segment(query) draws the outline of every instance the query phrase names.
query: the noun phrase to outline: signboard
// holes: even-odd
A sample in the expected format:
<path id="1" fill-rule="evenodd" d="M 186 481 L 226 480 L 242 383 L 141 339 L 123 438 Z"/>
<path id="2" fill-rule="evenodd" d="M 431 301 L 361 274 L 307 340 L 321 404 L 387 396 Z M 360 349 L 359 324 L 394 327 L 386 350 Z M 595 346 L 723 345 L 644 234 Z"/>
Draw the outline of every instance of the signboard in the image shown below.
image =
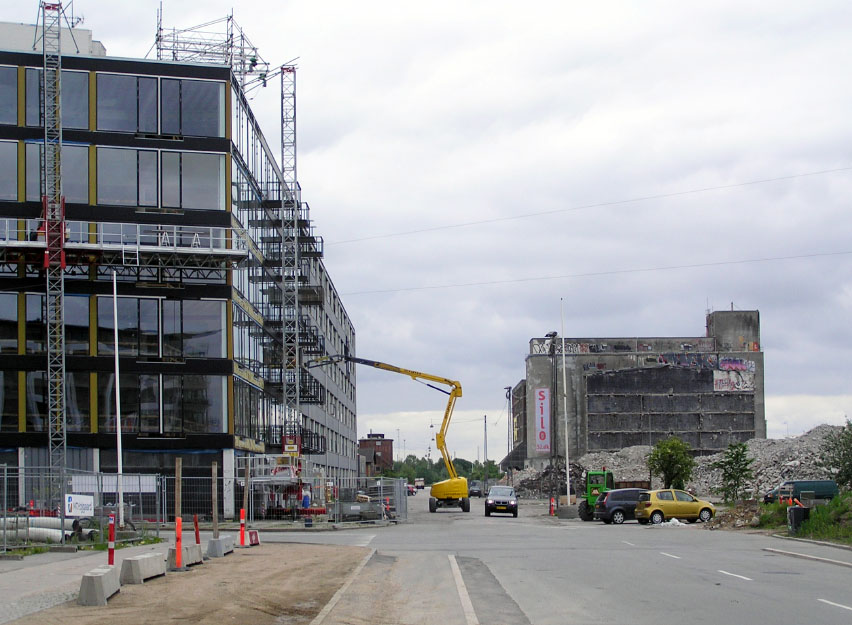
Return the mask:
<path id="1" fill-rule="evenodd" d="M 550 407 L 550 388 L 540 388 L 535 390 L 535 432 L 536 452 L 542 452 L 547 453 L 551 452 L 550 431 L 551 410 Z"/>
<path id="2" fill-rule="evenodd" d="M 283 455 L 291 457 L 299 457 L 300 453 L 300 436 L 294 435 L 284 435 L 282 438 L 282 451 Z"/>
<path id="3" fill-rule="evenodd" d="M 65 509 L 65 517 L 88 517 L 94 515 L 94 497 L 85 495 L 69 494 L 66 496 Z"/>

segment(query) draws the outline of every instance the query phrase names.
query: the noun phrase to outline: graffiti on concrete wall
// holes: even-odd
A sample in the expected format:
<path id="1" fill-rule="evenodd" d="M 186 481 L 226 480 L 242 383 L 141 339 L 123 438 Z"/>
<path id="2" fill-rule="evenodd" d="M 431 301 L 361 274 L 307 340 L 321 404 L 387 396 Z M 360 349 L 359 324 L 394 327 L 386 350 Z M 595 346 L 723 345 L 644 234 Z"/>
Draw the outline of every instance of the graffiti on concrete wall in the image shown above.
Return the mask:
<path id="1" fill-rule="evenodd" d="M 752 392 L 755 390 L 754 379 L 754 373 L 746 371 L 733 371 L 717 370 L 713 372 L 713 379 L 714 391 L 721 392 Z"/>
<path id="2" fill-rule="evenodd" d="M 756 368 L 756 365 L 754 361 L 737 358 L 727 357 L 722 357 L 719 361 L 719 369 L 727 371 L 740 371 L 755 372 Z"/>
<path id="3" fill-rule="evenodd" d="M 607 364 L 603 362 L 595 362 L 591 363 L 583 363 L 583 371 L 592 371 L 596 370 L 601 371 L 607 369 Z"/>
<path id="4" fill-rule="evenodd" d="M 715 354 L 701 353 L 662 353 L 657 358 L 657 364 L 666 364 L 684 367 L 707 369 L 716 369 L 719 357 Z"/>

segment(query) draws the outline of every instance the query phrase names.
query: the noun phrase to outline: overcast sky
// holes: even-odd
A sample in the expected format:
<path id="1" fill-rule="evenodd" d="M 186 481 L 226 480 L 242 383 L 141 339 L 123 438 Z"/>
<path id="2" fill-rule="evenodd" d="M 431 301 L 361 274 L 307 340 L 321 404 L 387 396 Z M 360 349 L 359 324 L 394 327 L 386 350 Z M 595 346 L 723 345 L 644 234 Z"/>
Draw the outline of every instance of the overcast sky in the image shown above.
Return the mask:
<path id="1" fill-rule="evenodd" d="M 325 263 L 356 327 L 358 355 L 459 380 L 463 386 L 447 445 L 457 457 L 484 458 L 483 415 L 488 419 L 488 458 L 502 459 L 508 449 L 505 388 L 522 380 L 529 339 L 560 328 L 560 300 L 564 300 L 565 336 L 703 336 L 707 309 L 759 309 L 764 357 L 768 436 L 796 435 L 820 423 L 842 424 L 851 411 L 852 333 L 849 328 L 852 299 L 849 198 L 852 193 L 852 92 L 848 66 L 852 53 L 852 4 L 845 2 L 577 2 L 573 1 L 290 2 L 164 1 L 164 26 L 184 28 L 233 14 L 265 60 L 276 66 L 297 57 L 298 173 L 318 231 L 325 239 Z M 358 370 L 358 430 L 404 439 L 407 452 L 425 456 L 443 412 L 446 397 L 400 376 L 363 367 Z M 110 55 L 143 57 L 155 41 L 157 1 L 76 0 L 73 7 Z M 255 94 L 252 104 L 272 145 L 279 145 L 279 82 Z M 33 23 L 39 3 L 28 0 L 3 8 L 2 20 Z"/>

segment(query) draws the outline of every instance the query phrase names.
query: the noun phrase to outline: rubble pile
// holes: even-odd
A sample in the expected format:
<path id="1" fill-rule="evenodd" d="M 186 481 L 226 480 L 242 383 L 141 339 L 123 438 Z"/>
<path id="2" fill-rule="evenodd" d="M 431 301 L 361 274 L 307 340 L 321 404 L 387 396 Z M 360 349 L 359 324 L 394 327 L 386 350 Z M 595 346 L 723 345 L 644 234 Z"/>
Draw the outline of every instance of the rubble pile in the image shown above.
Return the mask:
<path id="1" fill-rule="evenodd" d="M 747 442 L 749 457 L 754 458 L 752 465 L 753 480 L 745 485 L 746 496 L 758 497 L 786 480 L 797 479 L 824 479 L 829 477 L 825 469 L 820 466 L 821 448 L 828 434 L 839 430 L 840 426 L 821 425 L 799 436 L 783 439 L 753 439 Z M 617 481 L 647 480 L 649 476 L 646 460 L 652 448 L 648 446 L 633 446 L 614 452 L 593 452 L 580 457 L 576 463 L 571 463 L 572 491 L 579 494 L 581 489 L 583 470 L 599 470 L 605 467 L 613 472 Z M 529 469 L 514 472 L 506 481 L 513 484 L 521 497 L 536 497 L 547 496 L 554 491 L 564 493 L 565 476 L 564 465 L 557 468 L 548 467 L 542 472 Z M 697 466 L 687 487 L 700 496 L 718 498 L 717 491 L 720 487 L 721 470 L 711 468 L 712 463 L 721 459 L 725 452 L 696 458 Z M 655 476 L 652 481 L 652 488 L 661 488 L 663 483 Z"/>
<path id="2" fill-rule="evenodd" d="M 752 500 L 739 503 L 731 508 L 718 511 L 717 515 L 706 524 L 707 529 L 723 529 L 754 528 L 758 527 L 760 523 L 760 508 L 757 500 Z"/>
<path id="3" fill-rule="evenodd" d="M 747 442 L 749 457 L 755 458 L 751 466 L 754 479 L 744 487 L 755 497 L 758 497 L 787 480 L 802 479 L 826 479 L 831 477 L 820 463 L 822 445 L 829 434 L 839 430 L 841 426 L 820 425 L 799 436 L 785 439 L 753 439 Z M 689 486 L 702 495 L 712 495 L 720 486 L 721 470 L 712 469 L 710 465 L 723 457 L 723 453 L 713 455 L 697 458 L 697 465 Z"/>

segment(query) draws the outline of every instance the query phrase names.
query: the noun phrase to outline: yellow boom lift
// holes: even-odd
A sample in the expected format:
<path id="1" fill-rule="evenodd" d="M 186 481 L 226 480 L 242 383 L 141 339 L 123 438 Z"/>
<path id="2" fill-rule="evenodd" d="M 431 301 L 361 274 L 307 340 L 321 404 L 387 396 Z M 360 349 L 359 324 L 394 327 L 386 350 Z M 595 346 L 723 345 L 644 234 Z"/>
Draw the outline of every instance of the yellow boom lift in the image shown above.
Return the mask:
<path id="1" fill-rule="evenodd" d="M 458 475 L 447 451 L 445 439 L 456 399 L 462 396 L 462 388 L 459 382 L 442 377 L 403 368 L 377 361 L 346 355 L 335 355 L 320 358 L 312 361 L 305 366 L 314 367 L 337 362 L 352 362 L 408 376 L 417 381 L 423 381 L 429 387 L 448 395 L 448 400 L 440 430 L 435 437 L 436 445 L 441 454 L 450 479 L 433 484 L 430 491 L 429 509 L 433 514 L 440 507 L 459 507 L 465 512 L 469 512 L 470 508 L 467 479 Z M 449 390 L 434 385 L 429 382 L 445 385 Z"/>

